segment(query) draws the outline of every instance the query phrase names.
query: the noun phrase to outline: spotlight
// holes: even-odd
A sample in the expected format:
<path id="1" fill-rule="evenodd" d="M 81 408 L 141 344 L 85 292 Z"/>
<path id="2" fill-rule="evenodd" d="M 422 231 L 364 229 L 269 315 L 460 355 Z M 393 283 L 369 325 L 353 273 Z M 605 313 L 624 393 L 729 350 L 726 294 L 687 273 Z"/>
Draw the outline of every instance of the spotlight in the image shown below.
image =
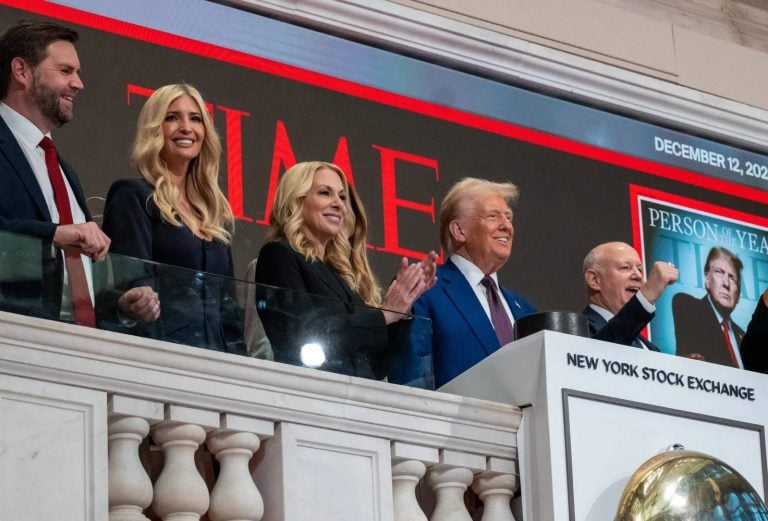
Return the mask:
<path id="1" fill-rule="evenodd" d="M 312 342 L 301 346 L 300 357 L 302 364 L 308 367 L 320 367 L 326 360 L 326 358 L 322 344 Z"/>

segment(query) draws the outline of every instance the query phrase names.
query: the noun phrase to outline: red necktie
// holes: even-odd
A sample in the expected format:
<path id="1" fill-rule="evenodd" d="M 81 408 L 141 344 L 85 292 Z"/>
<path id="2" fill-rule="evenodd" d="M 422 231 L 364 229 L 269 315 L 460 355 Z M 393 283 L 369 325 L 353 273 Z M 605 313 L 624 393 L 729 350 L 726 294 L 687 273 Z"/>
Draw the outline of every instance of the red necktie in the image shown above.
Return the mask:
<path id="1" fill-rule="evenodd" d="M 69 286 L 71 291 L 74 317 L 77 324 L 90 327 L 95 327 L 95 315 L 84 267 L 80 253 L 71 249 L 64 250 Z M 44 136 L 39 145 L 45 151 L 45 160 L 49 177 L 53 190 L 55 203 L 59 214 L 59 225 L 73 224 L 72 212 L 66 186 L 60 168 L 56 148 L 50 138 Z"/>
<path id="2" fill-rule="evenodd" d="M 486 293 L 491 314 L 491 320 L 501 347 L 507 344 L 514 340 L 514 334 L 511 322 L 507 313 L 503 306 L 494 281 L 491 277 L 486 276 L 480 281 L 486 288 Z"/>
<path id="3" fill-rule="evenodd" d="M 739 366 L 733 347 L 731 340 L 728 323 L 725 319 L 722 322 L 722 328 L 725 340 L 725 342 L 732 360 L 735 367 L 739 367 Z"/>

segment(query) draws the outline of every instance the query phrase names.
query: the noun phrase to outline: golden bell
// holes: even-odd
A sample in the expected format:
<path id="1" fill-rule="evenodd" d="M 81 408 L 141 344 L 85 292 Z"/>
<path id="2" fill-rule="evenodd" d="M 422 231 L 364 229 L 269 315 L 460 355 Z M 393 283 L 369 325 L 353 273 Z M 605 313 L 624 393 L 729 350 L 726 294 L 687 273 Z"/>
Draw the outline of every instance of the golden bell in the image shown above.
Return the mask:
<path id="1" fill-rule="evenodd" d="M 732 467 L 718 459 L 703 453 L 686 450 L 670 450 L 650 458 L 635 471 L 624 489 L 618 505 L 615 521 L 762 521 L 768 521 L 768 509 L 750 484 Z"/>

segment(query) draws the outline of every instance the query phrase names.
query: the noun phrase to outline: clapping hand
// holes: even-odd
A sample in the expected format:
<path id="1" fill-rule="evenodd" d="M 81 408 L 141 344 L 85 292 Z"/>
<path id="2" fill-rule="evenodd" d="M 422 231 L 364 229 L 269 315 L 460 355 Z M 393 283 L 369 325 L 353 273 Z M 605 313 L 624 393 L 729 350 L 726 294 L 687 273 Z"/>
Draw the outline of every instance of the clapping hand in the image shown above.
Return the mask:
<path id="1" fill-rule="evenodd" d="M 385 318 L 388 324 L 392 323 L 403 318 L 405 314 L 409 313 L 413 302 L 425 291 L 431 288 L 436 283 L 436 264 L 437 254 L 432 250 L 423 261 L 410 264 L 406 257 L 402 258 L 395 278 L 390 285 L 384 297 L 383 305 Z"/>
<path id="2" fill-rule="evenodd" d="M 419 263 L 421 267 L 425 286 L 424 291 L 426 291 L 434 286 L 437 280 L 436 273 L 436 263 L 438 256 L 435 251 L 430 251 L 426 258 Z"/>

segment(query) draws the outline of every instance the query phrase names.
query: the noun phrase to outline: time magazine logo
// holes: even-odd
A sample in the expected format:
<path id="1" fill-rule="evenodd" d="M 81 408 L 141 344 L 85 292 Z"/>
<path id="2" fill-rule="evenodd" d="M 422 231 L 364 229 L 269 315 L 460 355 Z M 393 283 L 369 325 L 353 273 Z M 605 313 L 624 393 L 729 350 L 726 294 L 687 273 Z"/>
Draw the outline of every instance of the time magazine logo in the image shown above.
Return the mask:
<path id="1" fill-rule="evenodd" d="M 250 116 L 250 112 L 207 101 L 206 108 L 214 119 L 218 113 L 224 116 L 225 124 L 223 133 L 226 162 L 227 196 L 234 215 L 239 220 L 268 226 L 280 174 L 298 162 L 285 121 L 275 120 L 273 149 L 269 171 L 268 191 L 263 195 L 265 202 L 264 214 L 256 216 L 246 215 L 244 208 L 244 175 L 256 175 L 252 173 L 243 174 L 243 126 Z M 376 144 L 370 144 L 371 148 L 377 151 L 379 156 L 379 175 L 381 186 L 382 222 L 384 243 L 378 246 L 368 244 L 369 248 L 385 253 L 421 259 L 428 253 L 404 247 L 400 242 L 400 223 L 397 212 L 402 209 L 426 214 L 434 226 L 436 221 L 435 200 L 434 195 L 428 195 L 421 201 L 406 199 L 398 195 L 398 167 L 406 163 L 419 166 L 429 178 L 439 182 L 438 159 L 426 157 Z M 346 173 L 350 183 L 354 185 L 354 170 L 349 151 L 349 138 L 343 135 L 338 137 L 335 150 L 327 156 Z M 153 93 L 154 89 L 128 83 L 126 87 L 126 105 L 141 103 Z"/>

